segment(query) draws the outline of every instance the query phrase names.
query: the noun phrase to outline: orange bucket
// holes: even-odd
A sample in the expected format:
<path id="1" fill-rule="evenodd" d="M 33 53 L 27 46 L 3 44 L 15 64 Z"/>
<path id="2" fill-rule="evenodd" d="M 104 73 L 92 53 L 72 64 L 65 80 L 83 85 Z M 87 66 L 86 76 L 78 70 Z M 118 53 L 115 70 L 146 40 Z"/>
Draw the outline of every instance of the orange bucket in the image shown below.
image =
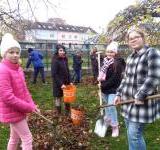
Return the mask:
<path id="1" fill-rule="evenodd" d="M 63 89 L 63 96 L 64 102 L 68 103 L 75 102 L 76 96 L 76 86 L 72 85 L 67 85 L 66 88 Z"/>
<path id="2" fill-rule="evenodd" d="M 74 125 L 80 125 L 82 121 L 84 116 L 84 112 L 80 110 L 78 110 L 71 108 L 71 118 Z"/>

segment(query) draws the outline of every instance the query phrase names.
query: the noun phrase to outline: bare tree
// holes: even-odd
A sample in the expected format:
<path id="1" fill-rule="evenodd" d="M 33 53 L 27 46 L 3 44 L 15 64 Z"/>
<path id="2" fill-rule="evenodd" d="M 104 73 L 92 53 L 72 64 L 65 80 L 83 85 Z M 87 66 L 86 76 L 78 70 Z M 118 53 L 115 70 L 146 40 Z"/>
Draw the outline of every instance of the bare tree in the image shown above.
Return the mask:
<path id="1" fill-rule="evenodd" d="M 11 0 L 0 0 L 0 28 L 1 28 L 0 32 L 1 36 L 4 32 L 9 31 L 17 35 L 22 35 L 25 29 L 28 29 L 33 21 L 38 21 L 38 20 L 35 15 L 35 10 L 36 12 L 39 8 L 37 6 L 40 2 L 46 9 L 42 11 L 46 11 L 50 8 L 52 8 L 54 10 L 58 9 L 56 8 L 58 7 L 49 0 Z"/>

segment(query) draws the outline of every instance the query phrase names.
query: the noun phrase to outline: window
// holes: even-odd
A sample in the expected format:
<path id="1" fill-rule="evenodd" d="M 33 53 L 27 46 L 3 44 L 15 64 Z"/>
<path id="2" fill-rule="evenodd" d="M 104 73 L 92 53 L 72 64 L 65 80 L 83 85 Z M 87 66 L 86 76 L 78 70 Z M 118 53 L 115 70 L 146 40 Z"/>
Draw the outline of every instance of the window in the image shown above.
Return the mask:
<path id="1" fill-rule="evenodd" d="M 54 34 L 50 34 L 50 37 L 54 37 Z"/>
<path id="2" fill-rule="evenodd" d="M 74 38 L 77 39 L 77 35 L 75 35 Z"/>
<path id="3" fill-rule="evenodd" d="M 48 28 L 51 29 L 52 29 L 52 26 L 49 25 Z"/>
<path id="4" fill-rule="evenodd" d="M 81 31 L 83 31 L 83 28 L 80 28 Z"/>
<path id="5" fill-rule="evenodd" d="M 72 35 L 69 35 L 69 39 L 73 38 L 72 37 Z"/>
<path id="6" fill-rule="evenodd" d="M 59 29 L 62 30 L 63 30 L 63 27 L 60 26 Z"/>
<path id="7" fill-rule="evenodd" d="M 62 38 L 65 38 L 65 36 L 66 35 L 62 34 Z"/>

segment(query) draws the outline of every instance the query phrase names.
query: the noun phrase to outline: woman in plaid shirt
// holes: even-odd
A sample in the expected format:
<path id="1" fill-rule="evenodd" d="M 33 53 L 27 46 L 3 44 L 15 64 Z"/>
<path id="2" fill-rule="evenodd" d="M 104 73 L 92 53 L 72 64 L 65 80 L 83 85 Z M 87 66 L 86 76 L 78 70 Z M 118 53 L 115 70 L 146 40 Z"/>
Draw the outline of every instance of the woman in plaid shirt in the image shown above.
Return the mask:
<path id="1" fill-rule="evenodd" d="M 145 99 L 146 97 L 155 93 L 160 80 L 160 52 L 153 48 L 145 46 L 145 36 L 141 29 L 135 28 L 131 28 L 126 35 L 126 39 L 130 48 L 131 48 L 133 52 L 131 54 L 127 59 L 127 63 L 124 77 L 117 91 L 116 97 L 114 100 L 115 104 L 117 104 L 121 101 L 125 100 L 134 99 L 135 103 L 130 104 L 126 104 L 122 106 L 122 115 L 124 118 L 127 130 L 128 141 L 129 145 L 129 150 L 146 150 L 146 145 L 145 141 L 143 137 L 143 132 L 145 124 L 154 122 L 156 119 L 160 118 L 160 101 L 148 100 Z"/>

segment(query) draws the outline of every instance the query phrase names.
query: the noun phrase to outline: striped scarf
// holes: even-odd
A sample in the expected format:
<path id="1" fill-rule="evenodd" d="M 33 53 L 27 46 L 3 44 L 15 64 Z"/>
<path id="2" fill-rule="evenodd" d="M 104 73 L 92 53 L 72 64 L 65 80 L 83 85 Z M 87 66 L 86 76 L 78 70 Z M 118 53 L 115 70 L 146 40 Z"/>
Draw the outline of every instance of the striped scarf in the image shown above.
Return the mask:
<path id="1" fill-rule="evenodd" d="M 97 80 L 100 81 L 104 81 L 106 78 L 107 69 L 108 69 L 110 65 L 114 63 L 114 58 L 108 59 L 106 56 L 103 61 L 103 65 L 100 70 Z"/>

